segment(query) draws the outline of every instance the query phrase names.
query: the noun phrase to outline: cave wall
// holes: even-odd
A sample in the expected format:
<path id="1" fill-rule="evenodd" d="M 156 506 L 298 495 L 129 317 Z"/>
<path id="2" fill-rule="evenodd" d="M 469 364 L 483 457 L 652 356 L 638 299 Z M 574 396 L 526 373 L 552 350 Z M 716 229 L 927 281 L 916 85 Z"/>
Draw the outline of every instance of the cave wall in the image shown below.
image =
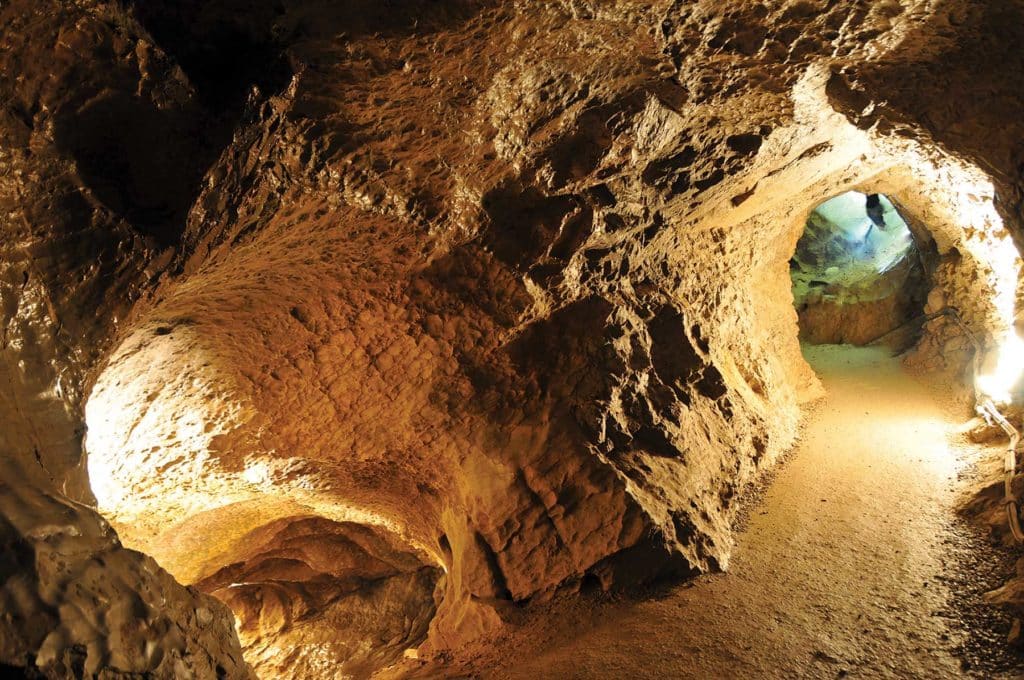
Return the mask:
<path id="1" fill-rule="evenodd" d="M 0 510 L 3 544 L 1 664 L 57 677 L 84 677 L 98 672 L 176 677 L 249 677 L 228 608 L 212 597 L 182 586 L 150 558 L 123 546 L 108 524 L 96 511 L 84 464 L 82 408 L 90 374 L 114 344 L 120 324 L 173 253 L 165 250 L 191 201 L 182 178 L 202 176 L 202 113 L 180 71 L 147 37 L 135 21 L 114 5 L 90 3 L 5 3 L 0 10 L 0 115 L 1 297 L 4 312 L 0 358 L 0 460 Z"/>
<path id="2" fill-rule="evenodd" d="M 242 653 L 231 612 L 222 602 L 196 589 L 184 587 L 150 557 L 123 547 L 114 531 L 95 509 L 78 503 L 53 490 L 34 484 L 23 465 L 35 463 L 5 453 L 0 468 L 4 478 L 0 490 L 0 612 L 0 669 L 6 677 L 82 678 L 86 677 L 253 678 Z"/>
<path id="3" fill-rule="evenodd" d="M 228 567 L 293 584 L 273 591 L 292 618 L 254 616 L 242 635 L 257 671 L 281 673 L 283 658 L 321 639 L 337 611 L 425 612 L 423 577 L 394 580 L 384 604 L 310 556 L 274 562 L 257 540 L 298 518 L 330 537 L 341 527 L 363 526 L 402 557 L 402 575 L 438 571 L 436 612 L 421 653 L 449 654 L 501 626 L 514 606 L 591 582 L 607 589 L 728 566 L 730 526 L 743 491 L 796 437 L 800 402 L 816 395 L 817 381 L 799 355 L 787 264 L 811 208 L 847 188 L 884 192 L 933 233 L 942 257 L 933 305 L 958 304 L 980 333 L 996 336 L 1021 308 L 1014 237 L 1021 237 L 1020 69 L 991 70 L 971 50 L 1018 60 L 1005 11 L 981 3 L 707 2 L 410 3 L 386 8 L 366 3 L 258 2 L 243 13 L 232 3 L 5 4 L 0 143 L 5 334 L 4 450 L 49 497 L 95 501 L 127 545 L 154 556 L 180 582 L 200 585 L 247 612 L 218 578 Z M 926 329 L 921 361 L 935 362 L 955 336 L 939 323 Z M 387 664 L 422 635 L 405 631 L 372 663 Z M 342 646 L 305 659 L 303 669 L 336 662 L 352 653 Z M 355 541 L 337 542 L 352 564 L 377 565 Z M 197 595 L 170 583 L 167 611 Z M 227 635 L 210 655 L 237 658 L 237 639 Z M 310 569 L 322 597 L 307 598 Z M 80 522 L 102 521 L 82 507 Z"/>

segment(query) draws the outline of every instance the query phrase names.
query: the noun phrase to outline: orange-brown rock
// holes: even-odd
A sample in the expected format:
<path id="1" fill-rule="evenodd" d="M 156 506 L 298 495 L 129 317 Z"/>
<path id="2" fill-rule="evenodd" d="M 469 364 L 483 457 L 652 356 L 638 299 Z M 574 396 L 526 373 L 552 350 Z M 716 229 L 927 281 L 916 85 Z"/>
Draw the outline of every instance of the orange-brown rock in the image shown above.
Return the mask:
<path id="1" fill-rule="evenodd" d="M 234 633 L 213 642 L 186 617 L 191 602 L 207 601 L 93 527 L 107 518 L 127 547 L 150 555 L 181 583 L 209 591 L 233 607 L 250 664 L 274 677 L 329 677 L 329 667 L 364 675 L 409 656 L 448 658 L 499 629 L 520 604 L 591 583 L 608 589 L 727 567 L 733 518 L 744 491 L 796 438 L 800 403 L 816 394 L 817 381 L 800 356 L 788 264 L 810 211 L 827 198 L 852 188 L 893 196 L 913 227 L 935 240 L 937 261 L 927 308 L 952 305 L 989 342 L 1019 321 L 1024 145 L 1019 7 L 987 2 L 653 1 L 514 3 L 462 0 L 385 3 L 10 0 L 0 8 L 0 293 L 4 308 L 0 452 L 27 470 L 19 482 L 76 511 L 68 522 L 96 554 L 107 549 L 160 583 L 160 592 L 127 578 L 139 604 L 182 629 L 180 648 L 242 678 Z M 113 649 L 135 669 L 174 678 L 137 644 L 101 630 L 96 652 L 75 628 L 65 646 L 84 649 L 86 668 L 113 668 Z M 939 320 L 926 327 L 913 357 L 923 365 L 962 370 L 969 356 L 956 329 Z M 14 649 L 0 638 L 0 663 L 31 666 L 35 641 Z M 205 606 L 215 627 L 230 621 L 220 608 Z"/>

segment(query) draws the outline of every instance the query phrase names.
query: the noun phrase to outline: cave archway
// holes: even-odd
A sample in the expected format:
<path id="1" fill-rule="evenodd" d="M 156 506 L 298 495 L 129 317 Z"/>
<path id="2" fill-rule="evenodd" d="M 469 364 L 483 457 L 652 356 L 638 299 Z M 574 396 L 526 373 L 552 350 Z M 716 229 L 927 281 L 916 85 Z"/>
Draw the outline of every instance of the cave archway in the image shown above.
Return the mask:
<path id="1" fill-rule="evenodd" d="M 253 398 L 209 328 L 198 321 L 165 320 L 145 325 L 132 334 L 97 380 L 85 408 L 89 474 L 98 507 L 126 545 L 150 555 L 178 581 L 214 596 L 232 609 L 246 660 L 264 677 L 313 677 L 325 664 L 356 678 L 393 663 L 424 641 L 437 609 L 435 590 L 444 590 L 446 568 L 428 548 L 406 535 L 389 514 L 353 494 L 329 493 L 329 484 L 315 478 L 316 468 L 310 461 L 288 453 L 281 441 L 260 438 L 266 423 L 257 415 Z"/>
<path id="2" fill-rule="evenodd" d="M 280 627 L 309 622 L 305 608 L 334 607 L 353 573 L 320 570 L 320 555 L 305 552 L 313 534 L 347 546 L 355 524 L 394 538 L 417 565 L 388 580 L 430 624 L 435 645 L 474 638 L 500 626 L 499 611 L 592 570 L 603 586 L 619 578 L 608 555 L 656 565 L 674 557 L 659 547 L 648 519 L 662 512 L 690 564 L 716 569 L 728 558 L 728 519 L 737 485 L 768 465 L 796 434 L 798 413 L 789 386 L 814 373 L 800 360 L 788 265 L 811 208 L 844 190 L 898 195 L 915 233 L 934 234 L 941 254 L 938 304 L 958 304 L 973 324 L 1001 311 L 986 287 L 1002 280 L 989 187 L 964 173 L 950 181 L 922 161 L 898 163 L 866 146 L 838 139 L 824 146 L 805 139 L 808 150 L 782 170 L 765 168 L 761 184 L 694 218 L 683 208 L 665 209 L 629 256 L 606 247 L 587 247 L 572 257 L 611 281 L 640 266 L 650 279 L 632 289 L 650 300 L 615 314 L 605 295 L 590 294 L 513 333 L 504 326 L 528 309 L 529 287 L 501 257 L 473 243 L 440 256 L 426 267 L 407 256 L 417 251 L 416 231 L 403 232 L 383 249 L 377 232 L 395 228 L 389 220 L 344 207 L 325 212 L 338 187 L 294 190 L 279 200 L 287 205 L 241 248 L 215 247 L 134 324 L 94 381 L 86 409 L 89 476 L 100 508 L 129 546 L 151 554 L 181 581 L 214 591 L 235 607 L 247 653 L 263 670 L 295 658 L 255 648 L 251 630 L 270 646 L 323 630 Z M 722 465 L 697 465 L 684 482 L 665 491 L 665 480 L 677 479 L 687 442 L 721 457 Z M 623 452 L 629 481 L 601 456 L 567 456 L 600 434 L 602 450 Z M 510 419 L 492 410 L 509 404 L 493 386 L 518 395 L 553 395 Z M 581 384 L 593 395 L 613 384 L 618 393 L 608 409 L 589 396 L 578 410 L 563 409 L 559 400 L 579 398 Z M 393 661 L 418 644 L 422 627 L 364 661 Z M 474 325 L 502 340 L 477 348 L 477 332 L 450 316 L 468 306 Z M 262 549 L 292 531 L 303 535 L 291 545 L 301 560 Z M 346 548 L 346 559 L 376 569 L 377 553 Z M 679 365 L 660 354 L 685 342 L 693 356 Z M 950 337 L 937 323 L 921 335 L 936 347 Z M 548 377 L 561 365 L 590 367 L 553 383 Z M 590 209 L 609 225 L 624 220 L 607 205 Z M 433 577 L 442 596 L 435 610 L 426 598 Z M 667 279 L 677 283 L 668 305 L 658 289 Z M 648 489 L 639 503 L 632 498 L 634 485 Z M 691 502 L 695 494 L 709 503 L 707 513 Z M 582 544 L 566 549 L 565 536 L 579 536 Z M 982 238 L 964 236 L 969 223 Z M 618 372 L 609 382 L 604 361 Z M 640 580 L 635 567 L 622 580 Z M 678 219 L 679 231 L 662 228 Z"/>
<path id="3" fill-rule="evenodd" d="M 362 668 L 421 653 L 430 656 L 473 649 L 524 605 L 588 584 L 634 586 L 670 571 L 693 573 L 725 568 L 747 488 L 799 435 L 798 391 L 815 376 L 801 359 L 788 263 L 810 210 L 841 190 L 897 196 L 911 229 L 937 241 L 926 311 L 954 305 L 986 343 L 1009 329 L 1021 298 L 1018 215 L 1021 124 L 1018 79 L 990 78 L 992 60 L 1018 58 L 1005 31 L 1014 14 L 914 3 L 647 3 L 345 2 L 216 2 L 11 0 L 0 76 L 0 202 L 4 207 L 0 300 L 6 314 L 0 350 L 0 409 L 11 421 L 0 436 L 0 480 L 14 493 L 0 494 L 0 534 L 17 538 L 12 601 L 44 622 L 30 638 L 8 625 L 1 663 L 41 667 L 86 655 L 89 671 L 158 676 L 182 659 L 177 626 L 200 653 L 192 677 L 208 677 L 238 649 L 227 611 L 197 591 L 213 592 L 234 607 L 243 635 L 266 633 L 263 675 L 282 677 L 269 663 L 288 662 L 295 677 L 333 677 L 349 651 L 310 646 L 323 673 L 310 673 L 290 656 L 295 638 L 385 639 Z M 962 332 L 940 318 L 923 328 L 910 359 L 964 361 Z M 390 612 L 349 628 L 318 623 L 374 607 Z M 47 579 L 71 562 L 77 571 L 52 588 Z M 6 472 L 8 459 L 31 471 Z"/>
<path id="4" fill-rule="evenodd" d="M 810 344 L 840 344 L 867 345 L 884 339 L 896 352 L 908 349 L 919 338 L 920 326 L 914 323 L 922 318 L 936 261 L 935 242 L 925 231 L 912 229 L 891 199 L 884 194 L 851 190 L 829 198 L 811 211 L 790 263 L 793 297 L 798 316 L 801 340 Z"/>

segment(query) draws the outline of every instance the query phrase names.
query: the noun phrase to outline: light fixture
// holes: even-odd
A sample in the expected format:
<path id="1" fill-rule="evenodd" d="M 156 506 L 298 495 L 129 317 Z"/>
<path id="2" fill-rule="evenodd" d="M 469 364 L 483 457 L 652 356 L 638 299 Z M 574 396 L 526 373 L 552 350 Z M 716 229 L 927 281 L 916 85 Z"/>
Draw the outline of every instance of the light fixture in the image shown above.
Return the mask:
<path id="1" fill-rule="evenodd" d="M 1004 404 L 1012 401 L 1012 391 L 1024 373 L 1024 341 L 1011 329 L 1007 333 L 997 350 L 989 355 L 975 379 L 975 383 L 979 393 L 989 398 L 996 403 Z"/>

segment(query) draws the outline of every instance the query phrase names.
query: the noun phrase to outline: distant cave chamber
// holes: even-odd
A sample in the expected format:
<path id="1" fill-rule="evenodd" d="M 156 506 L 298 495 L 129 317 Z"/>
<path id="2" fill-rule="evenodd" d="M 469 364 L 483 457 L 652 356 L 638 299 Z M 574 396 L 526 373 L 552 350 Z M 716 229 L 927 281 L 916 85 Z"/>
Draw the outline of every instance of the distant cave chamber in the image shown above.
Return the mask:
<path id="1" fill-rule="evenodd" d="M 794 303 L 798 313 L 801 340 L 813 344 L 844 344 L 863 345 L 883 340 L 900 351 L 915 344 L 921 328 L 913 323 L 923 315 L 936 257 L 934 242 L 925 230 L 913 231 L 892 201 L 885 195 L 848 191 L 821 203 L 810 213 L 790 264 Z"/>
<path id="2" fill-rule="evenodd" d="M 234 612 L 247 661 L 264 676 L 318 677 L 326 663 L 353 677 L 367 676 L 374 670 L 391 664 L 424 641 L 436 610 L 435 591 L 443 574 L 441 567 L 425 565 L 418 556 L 386 531 L 371 525 L 332 521 L 313 516 L 298 516 L 279 519 L 252 530 L 236 543 L 233 552 L 220 558 L 226 564 L 196 583 L 196 587 L 228 604 Z"/>

